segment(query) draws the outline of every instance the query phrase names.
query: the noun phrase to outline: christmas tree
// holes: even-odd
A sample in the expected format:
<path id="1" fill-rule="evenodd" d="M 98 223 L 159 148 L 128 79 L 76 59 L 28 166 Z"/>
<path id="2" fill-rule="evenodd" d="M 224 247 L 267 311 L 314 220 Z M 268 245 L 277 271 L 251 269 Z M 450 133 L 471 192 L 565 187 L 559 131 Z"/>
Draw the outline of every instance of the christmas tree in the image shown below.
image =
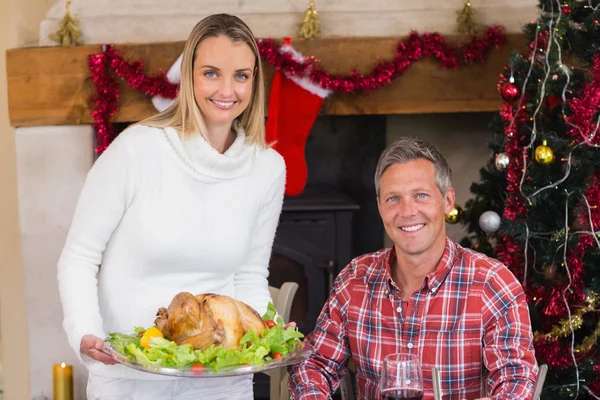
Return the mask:
<path id="1" fill-rule="evenodd" d="M 600 356 L 597 340 L 600 335 L 600 274 L 600 140 L 600 0 L 540 0 L 540 19 L 525 26 L 524 31 L 529 47 L 523 54 L 513 53 L 500 78 L 498 89 L 505 102 L 490 125 L 495 135 L 490 147 L 494 152 L 487 166 L 481 169 L 481 181 L 472 185 L 473 198 L 465 204 L 464 221 L 470 234 L 462 244 L 497 258 L 507 265 L 523 285 L 530 305 L 537 361 L 549 367 L 541 399 L 600 399 Z"/>

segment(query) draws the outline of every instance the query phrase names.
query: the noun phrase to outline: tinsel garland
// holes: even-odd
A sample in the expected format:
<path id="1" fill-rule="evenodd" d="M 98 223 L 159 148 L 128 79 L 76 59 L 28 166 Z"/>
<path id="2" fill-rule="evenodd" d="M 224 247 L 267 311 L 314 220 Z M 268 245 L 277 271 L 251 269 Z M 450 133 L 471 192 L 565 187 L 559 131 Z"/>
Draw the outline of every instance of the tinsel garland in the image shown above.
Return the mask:
<path id="1" fill-rule="evenodd" d="M 165 72 L 161 70 L 157 76 L 146 76 L 143 72 L 143 64 L 141 60 L 131 63 L 124 60 L 113 45 L 104 45 L 102 53 L 91 55 L 88 60 L 90 71 L 95 87 L 95 94 L 93 98 L 93 106 L 92 116 L 96 133 L 96 143 L 95 152 L 99 155 L 105 150 L 115 137 L 115 130 L 110 120 L 118 110 L 118 101 L 119 95 L 118 86 L 111 74 L 111 70 L 131 86 L 147 95 L 153 96 L 158 95 L 168 98 L 175 98 L 178 92 L 178 85 L 170 83 L 165 77 Z"/>
<path id="2" fill-rule="evenodd" d="M 573 127 L 566 133 L 572 137 L 574 142 L 579 143 L 584 142 L 589 145 L 598 145 L 600 142 L 600 135 L 598 135 L 598 120 L 597 113 L 600 106 L 600 55 L 596 54 L 592 59 L 593 63 L 590 71 L 594 79 L 584 85 L 581 96 L 569 100 L 568 103 L 571 114 L 565 118 Z"/>
<path id="3" fill-rule="evenodd" d="M 296 60 L 292 52 L 279 52 L 279 44 L 272 40 L 268 39 L 259 42 L 259 48 L 261 56 L 268 64 L 292 76 L 300 76 L 325 89 L 340 93 L 348 93 L 369 92 L 390 84 L 392 80 L 400 76 L 415 62 L 422 58 L 434 58 L 438 60 L 444 69 L 455 68 L 466 63 L 483 62 L 488 51 L 493 48 L 497 48 L 506 41 L 502 27 L 495 26 L 488 28 L 482 38 L 473 38 L 463 46 L 449 46 L 443 36 L 438 33 L 425 34 L 411 33 L 405 42 L 399 42 L 396 46 L 396 54 L 395 59 L 378 64 L 367 76 L 354 72 L 347 76 L 332 74 L 320 68 L 316 59 L 311 56 L 305 58 L 304 62 Z"/>
<path id="4" fill-rule="evenodd" d="M 570 344 L 568 345 L 558 342 L 542 338 L 537 340 L 535 343 L 535 347 L 536 357 L 538 358 L 538 362 L 547 364 L 551 370 L 564 370 L 574 366 L 573 357 L 572 357 Z M 584 352 L 580 351 L 578 352 L 576 347 L 575 355 L 575 359 L 577 363 L 587 358 L 589 358 L 591 351 Z"/>
<path id="5" fill-rule="evenodd" d="M 507 169 L 507 185 L 506 189 L 508 194 L 503 215 L 503 219 L 514 221 L 518 218 L 526 215 L 528 210 L 525 200 L 520 193 L 520 184 L 522 171 L 528 159 L 523 160 L 523 143 L 525 136 L 523 130 L 526 121 L 528 117 L 524 107 L 519 107 L 515 110 L 510 102 L 505 102 L 502 106 L 500 112 L 500 116 L 503 122 L 506 138 L 504 151 L 511 160 Z M 499 89 L 503 85 L 499 83 Z M 505 81 L 504 77 L 501 82 Z"/>
<path id="6" fill-rule="evenodd" d="M 547 333 L 536 332 L 533 338 L 537 341 L 544 339 L 548 341 L 554 341 L 567 336 L 571 334 L 571 328 L 574 330 L 578 330 L 583 324 L 583 317 L 585 314 L 594 310 L 598 301 L 598 297 L 596 294 L 592 294 L 586 298 L 586 305 L 577 309 L 572 315 L 570 320 L 566 319 L 560 321 L 560 323 L 556 325 Z"/>
<path id="7" fill-rule="evenodd" d="M 574 366 L 573 359 L 571 352 L 570 346 L 561 345 L 560 343 L 550 338 L 542 337 L 537 337 L 535 344 L 536 354 L 540 360 L 547 364 L 553 369 L 563 370 Z M 582 340 L 581 343 L 574 347 L 575 359 L 578 363 L 583 360 L 592 357 L 594 352 L 593 348 L 600 336 L 600 321 L 593 332 Z"/>
<path id="8" fill-rule="evenodd" d="M 596 359 L 596 362 L 592 369 L 596 374 L 596 379 L 590 383 L 589 382 L 588 386 L 592 392 L 596 393 L 600 393 L 600 359 Z"/>
<path id="9" fill-rule="evenodd" d="M 600 171 L 596 171 L 584 194 L 589 204 L 589 214 L 586 212 L 582 212 L 579 217 L 579 224 L 587 227 L 593 232 L 598 232 L 600 229 Z M 588 210 L 588 204 L 582 204 L 583 210 Z M 591 226 L 589 225 L 591 220 Z"/>
<path id="10" fill-rule="evenodd" d="M 113 46 L 109 46 L 107 51 L 111 60 L 111 68 L 117 75 L 128 83 L 131 87 L 148 95 L 159 95 L 163 97 L 171 99 L 176 97 L 179 89 L 178 85 L 170 82 L 166 79 L 164 71 L 161 71 L 158 76 L 146 76 L 143 72 L 143 62 L 139 60 L 133 63 L 129 63 L 119 56 Z"/>
<path id="11" fill-rule="evenodd" d="M 295 59 L 292 53 L 279 51 L 280 45 L 269 39 L 258 41 L 259 52 L 268 64 L 283 71 L 287 74 L 305 77 L 323 88 L 342 93 L 368 92 L 381 88 L 400 76 L 416 61 L 424 57 L 432 57 L 438 59 L 444 68 L 455 68 L 468 63 L 483 62 L 488 51 L 493 48 L 497 48 L 506 41 L 502 26 L 489 27 L 481 38 L 473 38 L 463 46 L 449 46 L 440 33 L 423 34 L 411 33 L 406 42 L 399 42 L 396 47 L 396 57 L 391 61 L 384 62 L 376 66 L 367 76 L 354 72 L 348 76 L 334 75 L 322 69 L 315 57 L 309 56 L 302 61 Z M 91 55 L 89 59 L 89 68 L 96 89 L 93 101 L 94 107 L 92 115 L 97 136 L 96 153 L 101 154 L 114 138 L 115 131 L 109 120 L 118 112 L 118 88 L 109 70 L 111 70 L 131 86 L 147 95 L 160 96 L 171 99 L 177 97 L 178 85 L 168 82 L 163 70 L 156 76 L 148 76 L 143 73 L 143 64 L 141 60 L 132 63 L 125 61 L 113 45 L 105 46 L 102 53 Z"/>
<path id="12" fill-rule="evenodd" d="M 118 109 L 118 104 L 119 93 L 117 83 L 110 75 L 109 70 L 113 54 L 106 51 L 102 53 L 91 55 L 88 60 L 91 76 L 95 86 L 95 93 L 92 100 L 94 105 L 92 113 L 92 117 L 94 121 L 94 128 L 96 132 L 96 143 L 95 150 L 98 155 L 102 153 L 109 145 L 115 135 L 115 130 L 113 125 L 109 123 L 110 119 L 115 115 Z"/>
<path id="13" fill-rule="evenodd" d="M 506 100 L 501 107 L 500 114 L 505 133 L 505 142 L 504 151 L 511 160 L 507 169 L 507 184 L 506 188 L 507 196 L 503 213 L 503 220 L 516 221 L 518 217 L 523 217 L 527 215 L 528 209 L 523 197 L 520 193 L 520 179 L 523 168 L 523 158 L 522 143 L 524 139 L 523 127 L 528 117 L 524 107 L 518 105 L 514 106 Z M 531 289 L 524 281 L 524 264 L 523 251 L 514 238 L 507 236 L 500 239 L 496 247 L 498 259 L 504 263 L 515 275 L 519 281 L 523 282 L 528 300 L 535 298 L 535 294 L 531 293 Z M 508 80 L 502 75 L 498 85 L 498 91 Z"/>

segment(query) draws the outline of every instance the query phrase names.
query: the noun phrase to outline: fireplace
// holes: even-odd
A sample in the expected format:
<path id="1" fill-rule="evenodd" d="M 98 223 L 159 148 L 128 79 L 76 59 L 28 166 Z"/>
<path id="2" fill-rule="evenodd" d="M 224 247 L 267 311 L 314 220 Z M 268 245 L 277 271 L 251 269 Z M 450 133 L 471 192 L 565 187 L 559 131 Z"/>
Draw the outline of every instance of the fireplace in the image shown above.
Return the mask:
<path id="1" fill-rule="evenodd" d="M 299 285 L 291 311 L 291 320 L 295 320 L 303 333 L 311 332 L 329 293 L 334 278 L 355 256 L 380 249 L 383 245 L 383 230 L 377 210 L 373 178 L 377 160 L 385 145 L 385 116 L 372 116 L 363 115 L 345 117 L 319 116 L 307 141 L 305 154 L 309 173 L 307 186 L 300 196 L 285 198 L 279 226 L 276 234 L 270 266 L 269 284 L 278 287 L 285 281 L 296 281 Z"/>
<path id="2" fill-rule="evenodd" d="M 339 272 L 356 256 L 383 248 L 383 229 L 377 209 L 373 178 L 377 160 L 385 146 L 386 116 L 361 115 L 344 117 L 322 116 L 318 118 L 307 141 L 305 154 L 308 167 L 308 183 L 302 194 L 296 197 L 285 197 L 280 221 L 275 238 L 270 264 L 269 285 L 279 287 L 286 281 L 298 282 L 299 286 L 292 305 L 290 320 L 295 321 L 300 331 L 306 334 L 311 332 L 327 298 L 333 281 Z M 255 377 L 254 395 L 256 399 L 268 399 L 269 377 L 258 373 Z"/>

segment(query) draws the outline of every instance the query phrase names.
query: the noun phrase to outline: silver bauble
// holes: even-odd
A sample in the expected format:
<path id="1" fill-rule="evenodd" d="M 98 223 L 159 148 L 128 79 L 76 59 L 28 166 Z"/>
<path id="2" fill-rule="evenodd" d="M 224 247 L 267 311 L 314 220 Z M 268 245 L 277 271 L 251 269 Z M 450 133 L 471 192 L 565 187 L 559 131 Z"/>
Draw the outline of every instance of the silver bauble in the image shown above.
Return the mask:
<path id="1" fill-rule="evenodd" d="M 500 171 L 504 171 L 508 166 L 510 162 L 510 160 L 509 156 L 505 153 L 500 153 L 496 156 L 495 160 L 495 164 L 496 168 Z"/>
<path id="2" fill-rule="evenodd" d="M 479 225 L 482 230 L 487 233 L 494 233 L 499 229 L 501 221 L 500 216 L 496 212 L 492 211 L 487 211 L 482 213 L 479 219 Z"/>

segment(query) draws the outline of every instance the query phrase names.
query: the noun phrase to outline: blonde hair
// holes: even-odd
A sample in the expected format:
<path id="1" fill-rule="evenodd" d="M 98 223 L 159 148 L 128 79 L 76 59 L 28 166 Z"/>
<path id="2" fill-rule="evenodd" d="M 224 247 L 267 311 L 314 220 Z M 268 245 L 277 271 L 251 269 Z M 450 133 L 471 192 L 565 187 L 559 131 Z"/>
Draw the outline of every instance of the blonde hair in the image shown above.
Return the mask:
<path id="1" fill-rule="evenodd" d="M 264 76 L 261 60 L 256 40 L 249 27 L 238 17 L 226 14 L 215 14 L 202 19 L 192 30 L 184 46 L 181 66 L 179 94 L 172 105 L 162 112 L 139 122 L 139 124 L 157 127 L 172 127 L 183 135 L 198 132 L 206 138 L 207 129 L 202 115 L 196 103 L 194 95 L 193 69 L 197 47 L 203 40 L 213 37 L 226 36 L 233 41 L 247 44 L 255 55 L 255 73 L 250 103 L 237 119 L 239 125 L 245 130 L 247 139 L 250 143 L 254 143 L 262 147 L 266 147 L 265 134 L 265 99 Z"/>

